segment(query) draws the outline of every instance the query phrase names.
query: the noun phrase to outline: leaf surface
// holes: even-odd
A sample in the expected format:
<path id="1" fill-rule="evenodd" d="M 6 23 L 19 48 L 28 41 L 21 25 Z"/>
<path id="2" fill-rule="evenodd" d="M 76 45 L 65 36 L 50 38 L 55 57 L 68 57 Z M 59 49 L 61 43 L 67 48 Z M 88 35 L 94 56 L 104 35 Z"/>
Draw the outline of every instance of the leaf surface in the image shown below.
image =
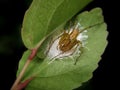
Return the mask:
<path id="1" fill-rule="evenodd" d="M 24 43 L 27 48 L 32 49 L 30 48 L 35 48 L 40 43 L 43 38 L 45 38 L 57 28 L 61 26 L 64 22 L 65 23 L 71 18 L 84 7 L 91 1 L 93 0 L 33 0 L 33 1 L 30 7 L 27 11 L 24 18 L 22 32 L 22 38 Z"/>

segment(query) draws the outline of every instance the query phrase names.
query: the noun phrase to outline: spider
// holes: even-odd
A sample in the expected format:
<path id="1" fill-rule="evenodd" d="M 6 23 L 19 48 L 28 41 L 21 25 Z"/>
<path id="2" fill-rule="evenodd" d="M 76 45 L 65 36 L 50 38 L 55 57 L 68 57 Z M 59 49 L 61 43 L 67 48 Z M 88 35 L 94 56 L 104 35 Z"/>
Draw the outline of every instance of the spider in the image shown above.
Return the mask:
<path id="1" fill-rule="evenodd" d="M 52 54 L 52 57 L 50 63 L 57 59 L 58 58 L 66 57 L 71 55 L 74 54 L 74 53 L 78 47 L 78 46 L 82 47 L 82 43 L 79 39 L 78 41 L 77 38 L 82 31 L 81 32 L 77 26 L 74 28 L 70 28 L 70 30 L 68 31 L 64 31 L 62 35 L 61 35 L 56 39 L 54 40 L 52 46 L 51 44 L 50 48 L 48 52 L 48 55 L 51 56 Z M 56 46 L 56 50 L 55 48 Z"/>

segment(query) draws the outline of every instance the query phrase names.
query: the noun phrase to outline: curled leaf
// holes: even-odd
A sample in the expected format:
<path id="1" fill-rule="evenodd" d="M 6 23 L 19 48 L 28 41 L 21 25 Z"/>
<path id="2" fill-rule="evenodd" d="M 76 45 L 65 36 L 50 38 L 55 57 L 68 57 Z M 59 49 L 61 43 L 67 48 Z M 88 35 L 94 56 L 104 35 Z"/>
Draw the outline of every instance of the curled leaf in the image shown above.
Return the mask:
<path id="1" fill-rule="evenodd" d="M 96 8 L 92 10 L 88 12 L 88 10 L 86 13 L 86 11 L 78 15 L 76 19 L 80 24 L 80 29 L 83 30 L 87 30 L 87 33 L 88 37 L 86 41 L 85 47 L 82 48 L 82 52 L 76 59 L 76 56 L 69 56 L 65 58 L 60 59 L 58 58 L 51 63 L 49 65 L 49 63 L 51 59 L 47 58 L 48 57 L 41 59 L 40 56 L 41 54 L 38 54 L 34 59 L 28 68 L 23 78 L 23 81 L 27 79 L 32 76 L 35 76 L 35 79 L 31 81 L 27 87 L 26 86 L 26 90 L 67 90 L 71 90 L 76 88 L 82 85 L 82 83 L 88 81 L 92 76 L 92 72 L 98 67 L 98 63 L 101 58 L 101 56 L 104 51 L 107 44 L 107 39 L 106 41 L 107 36 L 106 25 L 104 22 L 104 20 L 102 15 L 102 11 L 100 8 Z M 18 73 L 18 75 L 25 62 L 30 53 L 30 52 L 28 49 L 24 54 L 19 64 L 19 68 Z M 74 60 L 76 60 L 77 59 L 76 65 L 75 63 L 74 65 Z M 45 43 L 43 46 L 46 47 L 45 45 L 50 43 Z M 44 41 L 47 42 L 47 41 L 48 40 Z M 39 53 L 39 51 L 37 52 Z"/>

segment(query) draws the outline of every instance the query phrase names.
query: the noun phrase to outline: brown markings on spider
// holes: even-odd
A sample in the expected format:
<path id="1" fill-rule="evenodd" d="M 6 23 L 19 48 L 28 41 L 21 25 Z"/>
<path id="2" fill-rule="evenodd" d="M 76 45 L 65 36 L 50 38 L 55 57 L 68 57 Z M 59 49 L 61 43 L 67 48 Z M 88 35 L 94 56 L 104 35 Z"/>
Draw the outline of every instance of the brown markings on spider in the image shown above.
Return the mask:
<path id="1" fill-rule="evenodd" d="M 78 29 L 73 29 L 73 31 L 72 32 L 68 32 L 68 33 L 64 31 L 65 32 L 61 35 L 58 45 L 59 49 L 63 52 L 66 52 L 70 50 L 76 45 L 82 44 L 81 43 L 81 41 L 77 40 L 77 37 L 79 34 L 80 33 Z"/>

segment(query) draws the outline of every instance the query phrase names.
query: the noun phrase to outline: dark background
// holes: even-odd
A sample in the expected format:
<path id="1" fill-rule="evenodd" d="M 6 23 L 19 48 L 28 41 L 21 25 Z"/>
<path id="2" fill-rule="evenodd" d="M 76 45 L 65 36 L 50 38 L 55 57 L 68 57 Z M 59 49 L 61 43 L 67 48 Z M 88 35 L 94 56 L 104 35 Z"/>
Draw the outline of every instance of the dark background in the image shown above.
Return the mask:
<path id="1" fill-rule="evenodd" d="M 22 54 L 26 49 L 23 44 L 21 39 L 21 35 L 20 30 L 21 32 L 21 27 L 25 11 L 26 11 L 30 4 L 31 0 L 0 0 L 0 90 L 9 90 L 15 79 L 16 78 L 16 74 L 18 63 L 22 55 Z M 102 59 L 99 63 L 99 67 L 95 70 L 93 74 L 93 78 L 87 83 L 84 84 L 81 88 L 85 90 L 102 90 L 112 88 L 110 89 L 116 90 L 117 86 L 118 77 L 117 77 L 119 72 L 117 69 L 117 64 L 118 62 L 117 61 L 119 60 L 117 50 L 119 53 L 118 47 L 119 39 L 118 41 L 119 28 L 117 28 L 118 14 L 119 10 L 117 11 L 118 7 L 117 9 L 117 3 L 112 0 L 94 0 L 94 1 L 84 8 L 84 10 L 89 10 L 96 7 L 101 7 L 103 10 L 104 19 L 108 26 L 108 30 L 109 34 L 108 39 L 107 37 L 109 43 L 103 55 L 102 54 Z M 76 90 L 80 90 L 80 88 L 79 88 Z"/>

